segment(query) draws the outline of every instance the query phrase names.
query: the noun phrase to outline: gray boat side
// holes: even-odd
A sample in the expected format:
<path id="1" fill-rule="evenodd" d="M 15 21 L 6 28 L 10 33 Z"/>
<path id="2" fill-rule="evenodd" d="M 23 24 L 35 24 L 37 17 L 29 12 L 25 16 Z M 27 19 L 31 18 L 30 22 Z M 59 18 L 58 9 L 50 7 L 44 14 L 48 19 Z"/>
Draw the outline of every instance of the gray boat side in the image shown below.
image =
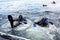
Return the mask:
<path id="1" fill-rule="evenodd" d="M 13 35 L 1 32 L 0 33 L 0 37 L 5 38 L 3 39 L 14 40 L 31 40 L 26 38 L 25 38 Z"/>

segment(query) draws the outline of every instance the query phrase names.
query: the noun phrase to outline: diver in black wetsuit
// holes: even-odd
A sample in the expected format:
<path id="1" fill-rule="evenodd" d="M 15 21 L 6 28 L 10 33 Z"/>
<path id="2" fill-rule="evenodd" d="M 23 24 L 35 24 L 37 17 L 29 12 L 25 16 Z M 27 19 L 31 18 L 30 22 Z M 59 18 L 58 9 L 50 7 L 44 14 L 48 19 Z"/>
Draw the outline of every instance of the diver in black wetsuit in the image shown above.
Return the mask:
<path id="1" fill-rule="evenodd" d="M 25 20 L 22 16 L 23 15 L 18 15 L 20 16 L 16 19 L 12 19 L 14 18 L 10 15 L 8 15 L 8 19 L 10 23 L 12 28 L 16 27 L 23 23 L 26 24 L 27 24 L 26 18 Z M 15 25 L 12 23 L 15 21 L 19 22 Z"/>
<path id="2" fill-rule="evenodd" d="M 47 26 L 48 24 L 49 23 L 53 25 L 53 23 L 51 22 L 49 22 L 48 18 L 43 18 L 39 21 L 34 23 L 37 24 L 43 27 Z"/>

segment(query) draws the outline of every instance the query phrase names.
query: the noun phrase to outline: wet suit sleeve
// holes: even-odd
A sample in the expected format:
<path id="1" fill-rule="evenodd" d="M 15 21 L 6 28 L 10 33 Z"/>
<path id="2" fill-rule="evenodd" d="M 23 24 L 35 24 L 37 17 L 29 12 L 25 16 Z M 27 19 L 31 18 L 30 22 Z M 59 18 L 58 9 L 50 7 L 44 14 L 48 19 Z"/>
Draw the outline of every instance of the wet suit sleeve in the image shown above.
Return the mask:
<path id="1" fill-rule="evenodd" d="M 53 25 L 53 22 L 49 22 L 49 23 Z"/>
<path id="2" fill-rule="evenodd" d="M 25 19 L 24 18 L 22 22 L 25 24 L 27 24 L 27 20 Z"/>

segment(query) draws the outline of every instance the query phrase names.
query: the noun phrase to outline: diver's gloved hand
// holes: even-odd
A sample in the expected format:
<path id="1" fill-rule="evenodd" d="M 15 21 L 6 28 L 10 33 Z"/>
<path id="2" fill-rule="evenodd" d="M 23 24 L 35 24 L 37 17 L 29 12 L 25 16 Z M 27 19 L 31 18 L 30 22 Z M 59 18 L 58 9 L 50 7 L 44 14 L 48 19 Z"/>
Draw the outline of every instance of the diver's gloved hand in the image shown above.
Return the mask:
<path id="1" fill-rule="evenodd" d="M 22 21 L 22 23 L 27 24 L 27 21 Z"/>
<path id="2" fill-rule="evenodd" d="M 33 26 L 36 27 L 36 23 L 34 22 Z"/>
<path id="3" fill-rule="evenodd" d="M 21 24 L 27 24 L 27 22 L 28 21 L 24 20 L 19 23 Z"/>

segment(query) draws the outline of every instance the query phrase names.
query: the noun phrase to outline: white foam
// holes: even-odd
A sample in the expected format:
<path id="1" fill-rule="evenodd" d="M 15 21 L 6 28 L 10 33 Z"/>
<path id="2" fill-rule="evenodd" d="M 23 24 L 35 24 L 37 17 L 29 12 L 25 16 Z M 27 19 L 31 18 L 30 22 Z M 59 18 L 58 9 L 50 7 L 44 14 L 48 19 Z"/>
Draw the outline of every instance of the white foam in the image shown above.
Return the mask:
<path id="1" fill-rule="evenodd" d="M 55 35 L 50 34 L 50 32 L 55 31 L 56 31 L 56 26 L 50 24 L 49 27 L 42 27 L 37 25 L 36 27 L 33 27 L 33 24 L 32 27 L 27 30 L 28 34 L 27 32 L 28 37 L 32 38 L 30 39 L 33 40 L 37 40 L 38 38 L 38 40 L 42 39 L 45 40 L 49 40 L 49 39 L 53 40 L 53 38 Z"/>

